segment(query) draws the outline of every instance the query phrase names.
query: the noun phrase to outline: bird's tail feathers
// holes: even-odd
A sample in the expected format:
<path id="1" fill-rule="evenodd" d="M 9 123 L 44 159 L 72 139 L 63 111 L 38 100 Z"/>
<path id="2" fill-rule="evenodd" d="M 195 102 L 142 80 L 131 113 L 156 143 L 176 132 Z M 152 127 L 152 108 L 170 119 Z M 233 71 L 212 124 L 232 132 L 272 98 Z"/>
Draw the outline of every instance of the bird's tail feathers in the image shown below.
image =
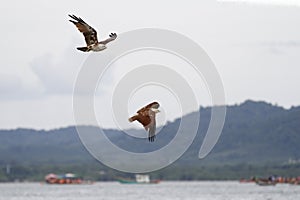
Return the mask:
<path id="1" fill-rule="evenodd" d="M 137 115 L 136 115 L 134 116 L 133 116 L 128 119 L 130 121 L 128 122 L 132 122 L 136 120 L 137 120 Z"/>
<path id="2" fill-rule="evenodd" d="M 91 50 L 87 47 L 77 47 L 77 49 L 81 51 L 86 52 L 90 51 Z"/>

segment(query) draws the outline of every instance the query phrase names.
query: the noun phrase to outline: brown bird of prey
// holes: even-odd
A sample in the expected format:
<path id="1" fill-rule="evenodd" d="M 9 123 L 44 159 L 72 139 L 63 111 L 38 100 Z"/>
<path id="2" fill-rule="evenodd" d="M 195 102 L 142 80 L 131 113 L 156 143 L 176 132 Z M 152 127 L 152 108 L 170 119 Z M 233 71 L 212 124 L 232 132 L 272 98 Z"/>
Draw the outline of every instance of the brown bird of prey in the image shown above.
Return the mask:
<path id="1" fill-rule="evenodd" d="M 95 29 L 90 26 L 84 21 L 79 17 L 77 17 L 74 15 L 68 15 L 74 20 L 68 20 L 71 22 L 77 27 L 80 32 L 82 32 L 85 38 L 85 41 L 87 46 L 85 47 L 78 47 L 77 49 L 84 52 L 94 51 L 95 52 L 101 51 L 107 48 L 106 45 L 108 43 L 116 39 L 118 34 L 114 33 L 109 34 L 109 38 L 105 40 L 99 42 L 97 38 L 97 33 Z"/>
<path id="2" fill-rule="evenodd" d="M 137 111 L 137 114 L 129 118 L 129 122 L 132 122 L 136 120 L 141 123 L 144 127 L 147 132 L 148 130 L 148 138 L 150 142 L 153 142 L 155 138 L 156 124 L 156 122 L 155 117 L 156 113 L 160 112 L 158 109 L 160 105 L 159 104 L 158 102 L 153 102 L 151 103 Z"/>

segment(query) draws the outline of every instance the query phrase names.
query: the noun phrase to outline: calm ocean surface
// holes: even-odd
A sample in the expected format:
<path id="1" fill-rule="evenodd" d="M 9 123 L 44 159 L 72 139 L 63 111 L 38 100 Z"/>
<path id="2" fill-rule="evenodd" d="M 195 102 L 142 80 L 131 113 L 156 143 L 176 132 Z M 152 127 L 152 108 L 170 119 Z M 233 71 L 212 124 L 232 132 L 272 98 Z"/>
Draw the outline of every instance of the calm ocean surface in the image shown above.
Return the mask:
<path id="1" fill-rule="evenodd" d="M 188 200 L 240 200 L 300 200 L 300 186 L 290 185 L 285 184 L 283 185 L 279 184 L 275 186 L 259 186 L 252 183 L 224 182 L 219 181 L 213 182 L 206 181 L 208 182 L 163 182 L 159 184 L 149 185 L 129 185 L 112 182 L 107 183 L 101 182 L 90 185 L 50 185 L 38 183 L 0 183 L 0 200 L 36 200 L 40 199 L 53 200 L 117 200 L 121 199 L 136 200 Z"/>

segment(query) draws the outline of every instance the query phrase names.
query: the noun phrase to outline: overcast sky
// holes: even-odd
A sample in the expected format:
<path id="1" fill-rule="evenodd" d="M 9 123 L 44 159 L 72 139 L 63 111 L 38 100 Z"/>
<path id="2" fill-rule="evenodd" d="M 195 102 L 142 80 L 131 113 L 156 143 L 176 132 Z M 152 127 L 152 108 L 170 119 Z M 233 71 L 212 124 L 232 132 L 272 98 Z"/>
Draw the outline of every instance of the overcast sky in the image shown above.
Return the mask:
<path id="1" fill-rule="evenodd" d="M 105 38 L 109 32 L 114 31 L 120 33 L 140 28 L 150 27 L 167 29 L 175 31 L 185 35 L 198 43 L 207 53 L 215 64 L 224 84 L 227 104 L 241 103 L 247 99 L 262 100 L 288 108 L 292 106 L 300 105 L 300 94 L 299 90 L 300 82 L 300 25 L 300 0 L 227 0 L 177 1 L 170 0 L 162 1 L 157 0 L 147 1 L 132 0 L 124 1 L 62 1 L 30 0 L 22 1 L 12 0 L 1 3 L 0 12 L 1 35 L 0 42 L 1 47 L 0 68 L 0 128 L 12 128 L 23 127 L 43 129 L 55 128 L 74 124 L 72 108 L 72 91 L 77 74 L 88 55 L 77 51 L 75 47 L 84 45 L 83 37 L 68 20 L 68 14 L 75 14 L 80 16 L 97 30 L 100 38 Z M 201 103 L 205 106 L 211 103 L 204 99 Z M 171 120 L 177 117 L 176 113 L 166 119 Z M 107 127 L 115 127 L 112 123 L 108 121 Z"/>

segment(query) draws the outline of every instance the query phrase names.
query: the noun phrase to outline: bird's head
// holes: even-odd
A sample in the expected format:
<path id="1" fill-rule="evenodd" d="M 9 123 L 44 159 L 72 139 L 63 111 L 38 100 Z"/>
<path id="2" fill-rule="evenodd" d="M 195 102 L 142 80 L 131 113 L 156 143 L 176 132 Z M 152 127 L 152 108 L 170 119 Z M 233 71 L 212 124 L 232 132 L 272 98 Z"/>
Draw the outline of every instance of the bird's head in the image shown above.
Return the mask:
<path id="1" fill-rule="evenodd" d="M 156 108 L 151 108 L 151 110 L 155 113 L 159 113 L 161 111 Z"/>
<path id="2" fill-rule="evenodd" d="M 153 102 L 148 105 L 148 106 L 152 108 L 158 109 L 160 105 L 159 104 L 158 102 Z"/>

